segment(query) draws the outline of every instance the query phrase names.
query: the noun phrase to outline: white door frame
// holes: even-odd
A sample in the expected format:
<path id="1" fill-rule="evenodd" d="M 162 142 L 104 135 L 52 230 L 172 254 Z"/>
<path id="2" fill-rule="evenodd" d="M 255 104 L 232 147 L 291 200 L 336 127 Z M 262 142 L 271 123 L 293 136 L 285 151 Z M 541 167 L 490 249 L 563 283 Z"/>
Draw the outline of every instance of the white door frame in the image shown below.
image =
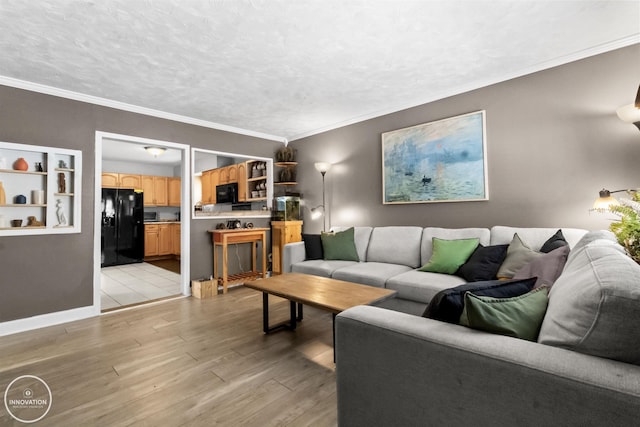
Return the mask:
<path id="1" fill-rule="evenodd" d="M 101 277 L 100 273 L 101 245 L 101 208 L 102 148 L 104 139 L 117 140 L 146 145 L 160 146 L 179 150 L 182 152 L 181 173 L 181 256 L 180 260 L 181 276 L 181 294 L 187 296 L 191 295 L 190 286 L 190 218 L 191 204 L 190 199 L 191 175 L 190 145 L 166 141 L 143 138 L 127 135 L 96 131 L 95 138 L 95 186 L 94 223 L 94 269 L 93 280 L 94 288 L 93 311 L 97 316 L 101 311 Z"/>

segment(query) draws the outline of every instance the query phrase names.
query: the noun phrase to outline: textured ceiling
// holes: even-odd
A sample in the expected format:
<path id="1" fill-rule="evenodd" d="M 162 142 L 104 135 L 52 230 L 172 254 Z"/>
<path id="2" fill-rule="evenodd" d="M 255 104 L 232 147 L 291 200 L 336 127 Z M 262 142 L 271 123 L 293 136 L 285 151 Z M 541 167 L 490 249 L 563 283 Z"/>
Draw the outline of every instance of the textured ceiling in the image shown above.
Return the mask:
<path id="1" fill-rule="evenodd" d="M 1 0 L 0 5 L 0 84 L 29 88 L 36 82 L 42 91 L 201 124 L 286 140 L 291 140 L 375 116 L 385 114 L 640 41 L 640 1 L 448 1 L 184 0 L 67 0 L 47 1 Z"/>

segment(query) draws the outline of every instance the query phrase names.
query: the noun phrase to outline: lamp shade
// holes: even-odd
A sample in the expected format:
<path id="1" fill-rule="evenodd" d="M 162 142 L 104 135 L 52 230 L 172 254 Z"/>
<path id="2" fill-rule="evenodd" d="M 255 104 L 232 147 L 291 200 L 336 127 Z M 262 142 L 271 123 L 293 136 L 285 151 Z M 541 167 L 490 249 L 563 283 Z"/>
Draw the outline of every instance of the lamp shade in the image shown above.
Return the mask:
<path id="1" fill-rule="evenodd" d="M 621 107 L 617 109 L 617 114 L 620 119 L 626 122 L 631 123 L 635 125 L 640 129 L 640 86 L 639 86 L 637 95 L 634 104 L 629 104 Z"/>
<path id="2" fill-rule="evenodd" d="M 330 163 L 324 162 L 316 162 L 314 165 L 317 170 L 322 173 L 325 173 L 330 170 L 332 165 Z"/>
<path id="3" fill-rule="evenodd" d="M 612 196 L 610 191 L 604 189 L 599 192 L 599 197 L 595 201 L 593 207 L 594 210 L 603 211 L 609 210 L 610 206 L 619 205 L 621 204 Z"/>

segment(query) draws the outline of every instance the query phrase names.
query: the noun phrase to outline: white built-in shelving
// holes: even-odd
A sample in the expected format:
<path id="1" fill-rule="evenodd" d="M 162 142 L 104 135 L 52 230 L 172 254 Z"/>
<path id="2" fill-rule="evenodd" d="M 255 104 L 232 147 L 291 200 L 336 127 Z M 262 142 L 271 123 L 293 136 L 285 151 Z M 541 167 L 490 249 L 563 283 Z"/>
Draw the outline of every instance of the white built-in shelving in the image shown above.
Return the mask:
<path id="1" fill-rule="evenodd" d="M 75 233 L 80 233 L 82 161 L 82 153 L 78 150 L 4 142 L 0 142 L 0 181 L 5 194 L 5 203 L 0 205 L 0 236 Z M 29 166 L 26 171 L 16 170 L 12 167 L 19 158 L 23 158 Z M 44 198 L 40 203 L 33 192 L 42 191 Z M 33 217 L 40 225 L 29 225 L 29 217 Z M 21 226 L 12 226 L 12 220 L 22 220 Z M 24 196 L 26 203 L 17 203 L 18 196 Z"/>

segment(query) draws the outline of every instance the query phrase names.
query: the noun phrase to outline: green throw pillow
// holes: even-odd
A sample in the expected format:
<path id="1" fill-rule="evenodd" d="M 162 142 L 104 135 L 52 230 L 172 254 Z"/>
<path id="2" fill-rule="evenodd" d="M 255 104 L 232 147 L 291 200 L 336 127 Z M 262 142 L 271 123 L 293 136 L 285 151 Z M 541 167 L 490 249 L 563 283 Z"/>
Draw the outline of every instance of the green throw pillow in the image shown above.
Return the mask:
<path id="1" fill-rule="evenodd" d="M 465 295 L 465 305 L 460 320 L 460 324 L 485 331 L 532 341 L 536 341 L 546 312 L 548 301 L 548 287 L 542 286 L 518 297 L 506 298 L 498 298 L 477 296 L 468 291 Z"/>
<path id="2" fill-rule="evenodd" d="M 359 261 L 354 239 L 354 228 L 352 227 L 341 232 L 331 233 L 322 233 L 321 236 L 323 251 L 325 260 L 334 260 Z"/>
<path id="3" fill-rule="evenodd" d="M 450 274 L 454 274 L 458 269 L 462 265 L 467 261 L 479 244 L 479 239 L 477 238 L 450 240 L 439 239 L 434 237 L 432 240 L 432 245 L 433 249 L 431 258 L 424 266 L 419 269 L 420 271 Z"/>

